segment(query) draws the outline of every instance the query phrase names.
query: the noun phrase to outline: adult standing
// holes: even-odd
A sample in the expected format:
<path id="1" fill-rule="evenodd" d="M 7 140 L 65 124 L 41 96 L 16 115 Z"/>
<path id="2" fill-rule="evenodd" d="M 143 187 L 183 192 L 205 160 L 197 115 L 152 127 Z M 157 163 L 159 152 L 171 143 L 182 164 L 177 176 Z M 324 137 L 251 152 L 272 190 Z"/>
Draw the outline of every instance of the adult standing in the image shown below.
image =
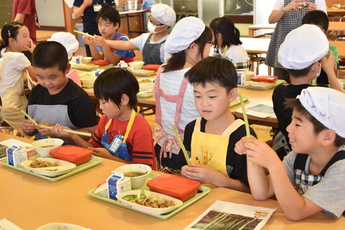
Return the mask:
<path id="1" fill-rule="evenodd" d="M 75 0 L 73 4 L 73 13 L 72 18 L 76 19 L 82 16 L 83 22 L 83 32 L 89 33 L 91 35 L 96 35 L 94 34 L 100 35 L 99 31 L 98 30 L 98 26 L 96 21 L 96 17 L 98 12 L 102 7 L 102 6 L 107 4 L 111 6 L 115 6 L 116 5 L 114 0 Z M 90 49 L 88 45 L 85 45 L 86 53 L 87 56 L 91 57 L 91 53 Z"/>
<path id="2" fill-rule="evenodd" d="M 306 1 L 300 0 L 277 0 L 275 5 L 269 17 L 269 24 L 277 23 L 270 43 L 266 60 L 266 64 L 269 66 L 274 67 L 274 75 L 278 76 L 278 78 L 290 82 L 289 75 L 288 73 L 278 61 L 278 56 L 277 54 L 280 46 L 284 40 L 287 34 L 292 30 L 302 25 L 302 19 L 305 14 L 310 11 L 315 10 L 321 10 L 326 12 L 326 5 L 325 0 L 310 0 Z"/>

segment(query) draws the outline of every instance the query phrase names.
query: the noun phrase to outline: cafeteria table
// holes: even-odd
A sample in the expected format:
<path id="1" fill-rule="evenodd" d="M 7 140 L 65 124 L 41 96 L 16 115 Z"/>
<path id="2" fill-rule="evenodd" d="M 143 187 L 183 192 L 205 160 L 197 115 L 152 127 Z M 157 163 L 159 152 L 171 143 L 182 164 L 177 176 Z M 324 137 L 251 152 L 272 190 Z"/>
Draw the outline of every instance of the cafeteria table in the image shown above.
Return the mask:
<path id="1" fill-rule="evenodd" d="M 160 230 L 165 229 L 182 229 L 188 225 L 217 200 L 262 207 L 277 209 L 264 227 L 264 230 L 328 229 L 337 230 L 344 229 L 345 223 L 345 218 L 337 219 L 327 214 L 321 212 L 307 219 L 297 222 L 289 221 L 285 216 L 277 201 L 272 199 L 261 201 L 254 200 L 250 194 L 224 188 L 211 188 L 210 192 L 198 201 L 165 220 L 150 216 L 103 201 L 94 198 L 88 195 L 88 191 L 96 187 L 99 183 L 104 182 L 114 169 L 123 164 L 112 160 L 104 159 L 100 165 L 59 181 L 53 182 L 42 179 L 5 166 L 1 164 L 0 169 L 0 205 L 0 219 L 6 218 L 24 230 L 33 230 L 47 223 L 60 222 L 79 225 L 93 230 L 136 229 Z M 30 143 L 31 140 L 0 133 L 0 141 L 15 138 Z"/>

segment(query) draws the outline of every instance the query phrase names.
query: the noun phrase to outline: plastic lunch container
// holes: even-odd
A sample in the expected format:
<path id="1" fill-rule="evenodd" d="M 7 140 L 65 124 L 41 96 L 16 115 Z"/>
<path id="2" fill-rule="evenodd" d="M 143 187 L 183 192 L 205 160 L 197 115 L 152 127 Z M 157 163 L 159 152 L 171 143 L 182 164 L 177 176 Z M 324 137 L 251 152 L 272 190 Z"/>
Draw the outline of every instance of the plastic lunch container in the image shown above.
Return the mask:
<path id="1" fill-rule="evenodd" d="M 174 197 L 183 201 L 185 201 L 192 197 L 197 193 L 198 189 L 200 186 L 200 182 L 186 178 L 174 175 L 168 174 L 163 174 L 147 182 L 147 186 L 151 189 L 149 190 L 160 193 Z"/>
<path id="2" fill-rule="evenodd" d="M 76 146 L 70 145 L 66 145 L 59 148 L 55 149 L 51 151 L 50 152 L 51 157 L 63 160 L 79 165 L 88 161 L 91 159 L 93 152 L 92 150 Z"/>

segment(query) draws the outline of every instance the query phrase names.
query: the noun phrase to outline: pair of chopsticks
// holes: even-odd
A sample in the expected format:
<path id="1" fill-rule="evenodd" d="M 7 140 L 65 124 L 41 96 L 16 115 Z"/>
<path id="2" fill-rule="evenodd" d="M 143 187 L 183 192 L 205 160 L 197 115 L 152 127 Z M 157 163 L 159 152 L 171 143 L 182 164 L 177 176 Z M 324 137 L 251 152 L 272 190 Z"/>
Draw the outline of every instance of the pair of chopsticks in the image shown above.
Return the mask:
<path id="1" fill-rule="evenodd" d="M 22 113 L 37 126 L 48 129 L 52 129 L 52 127 L 44 125 L 38 125 L 38 124 L 33 118 L 28 115 L 25 111 L 21 110 Z M 62 131 L 63 131 L 76 134 L 86 136 L 91 137 L 91 133 L 88 133 L 77 131 L 66 129 L 62 129 Z"/>

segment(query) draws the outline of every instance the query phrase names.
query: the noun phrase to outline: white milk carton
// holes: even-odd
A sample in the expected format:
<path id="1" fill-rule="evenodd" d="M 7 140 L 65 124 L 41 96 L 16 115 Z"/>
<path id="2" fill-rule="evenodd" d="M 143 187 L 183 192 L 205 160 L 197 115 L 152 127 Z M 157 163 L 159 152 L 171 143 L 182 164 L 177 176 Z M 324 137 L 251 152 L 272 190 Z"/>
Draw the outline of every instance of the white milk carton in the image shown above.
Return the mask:
<path id="1" fill-rule="evenodd" d="M 7 161 L 8 164 L 11 165 L 18 167 L 22 161 L 24 161 L 28 159 L 26 148 L 15 144 L 13 144 L 13 145 L 6 149 Z"/>
<path id="2" fill-rule="evenodd" d="M 125 178 L 123 173 L 112 171 L 112 175 L 107 179 L 108 195 L 108 198 L 112 199 L 117 200 L 116 195 L 119 193 L 131 190 L 131 183 L 130 178 Z"/>

